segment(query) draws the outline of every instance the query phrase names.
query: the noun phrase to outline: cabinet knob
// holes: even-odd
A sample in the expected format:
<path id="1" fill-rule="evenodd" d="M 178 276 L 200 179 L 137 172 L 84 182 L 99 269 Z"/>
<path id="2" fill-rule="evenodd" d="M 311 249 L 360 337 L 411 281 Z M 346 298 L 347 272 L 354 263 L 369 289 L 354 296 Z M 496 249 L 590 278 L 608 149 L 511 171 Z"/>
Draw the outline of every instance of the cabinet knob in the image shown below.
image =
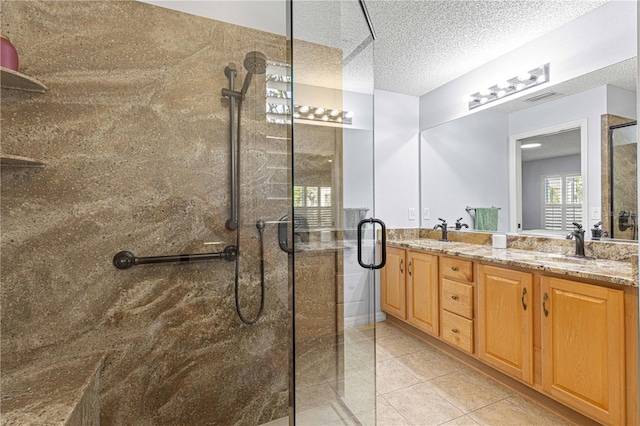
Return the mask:
<path id="1" fill-rule="evenodd" d="M 456 266 L 452 266 L 451 269 L 451 270 L 455 272 L 459 270 L 458 269 Z"/>
<path id="2" fill-rule="evenodd" d="M 454 300 L 458 300 L 458 296 L 456 295 L 451 295 L 451 299 Z"/>
<path id="3" fill-rule="evenodd" d="M 458 332 L 458 330 L 454 328 L 450 330 L 453 331 L 451 332 L 457 334 Z"/>

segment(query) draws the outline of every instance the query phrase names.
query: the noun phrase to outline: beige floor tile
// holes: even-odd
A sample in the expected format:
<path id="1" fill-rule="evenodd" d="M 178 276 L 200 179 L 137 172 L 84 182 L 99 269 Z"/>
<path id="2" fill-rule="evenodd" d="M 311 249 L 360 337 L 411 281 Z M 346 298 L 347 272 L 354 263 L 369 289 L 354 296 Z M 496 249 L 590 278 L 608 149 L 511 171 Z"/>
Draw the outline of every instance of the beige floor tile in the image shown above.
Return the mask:
<path id="1" fill-rule="evenodd" d="M 397 357 L 412 353 L 418 352 L 424 349 L 424 343 L 413 337 L 408 335 L 398 335 L 394 336 L 383 337 L 376 340 L 377 353 L 383 355 L 389 355 L 386 357 Z"/>
<path id="2" fill-rule="evenodd" d="M 394 407 L 382 396 L 378 396 L 378 398 L 376 401 L 376 424 L 379 426 L 407 426 L 411 425 Z"/>
<path id="3" fill-rule="evenodd" d="M 300 413 L 312 408 L 320 406 L 329 406 L 336 403 L 338 397 L 335 390 L 327 383 L 323 383 L 319 385 L 304 387 L 300 387 L 296 386 L 296 394 L 295 398 L 296 402 L 296 412 Z"/>
<path id="4" fill-rule="evenodd" d="M 551 425 L 564 426 L 570 426 L 571 424 L 562 418 L 558 416 L 550 411 L 527 399 L 516 394 L 513 396 L 508 398 L 507 400 L 522 408 L 528 412 L 533 414 L 543 420 L 547 424 Z"/>
<path id="5" fill-rule="evenodd" d="M 415 385 L 385 394 L 384 397 L 397 411 L 413 425 L 438 425 L 462 416 L 464 414 L 439 395 L 432 389 L 424 383 L 420 383 Z"/>
<path id="6" fill-rule="evenodd" d="M 386 322 L 380 322 L 376 323 L 375 333 L 376 339 L 377 339 L 394 335 L 403 335 L 407 334 L 399 328 L 385 321 Z"/>
<path id="7" fill-rule="evenodd" d="M 417 352 L 402 356 L 396 358 L 396 361 L 401 364 L 404 368 L 417 378 L 423 381 L 449 374 L 457 371 L 461 368 L 461 363 L 444 354 L 437 350 L 430 348 Z"/>
<path id="8" fill-rule="evenodd" d="M 487 406 L 468 414 L 468 416 L 481 425 L 487 425 L 492 426 L 499 425 L 522 426 L 527 426 L 548 425 L 552 424 L 519 406 L 507 399 L 504 399 L 493 404 Z"/>
<path id="9" fill-rule="evenodd" d="M 329 404 L 326 404 L 303 410 L 296 411 L 296 425 L 313 426 L 321 426 L 331 422 L 338 421 L 342 418 L 333 406 Z"/>
<path id="10" fill-rule="evenodd" d="M 384 394 L 419 383 L 420 381 L 410 373 L 403 368 L 400 364 L 393 359 L 386 360 L 376 363 L 376 389 L 379 394 Z"/>
<path id="11" fill-rule="evenodd" d="M 466 416 L 462 416 L 455 419 L 442 424 L 441 426 L 478 426 L 478 424 L 474 420 L 469 417 L 465 415 Z M 499 426 L 501 425 L 497 425 L 495 426 Z"/>
<path id="12" fill-rule="evenodd" d="M 465 413 L 470 412 L 504 399 L 504 395 L 500 392 L 495 391 L 495 384 L 490 383 L 489 379 L 476 377 L 470 380 L 470 376 L 465 372 L 455 372 L 425 382 L 431 387 L 441 396 Z"/>

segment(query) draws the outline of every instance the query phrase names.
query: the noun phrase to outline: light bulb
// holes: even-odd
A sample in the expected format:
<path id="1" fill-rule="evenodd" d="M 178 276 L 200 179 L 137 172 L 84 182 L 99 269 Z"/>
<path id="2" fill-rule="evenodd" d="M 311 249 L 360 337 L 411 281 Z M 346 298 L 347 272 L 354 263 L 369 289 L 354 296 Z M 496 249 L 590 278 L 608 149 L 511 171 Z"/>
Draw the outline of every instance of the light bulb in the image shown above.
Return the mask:
<path id="1" fill-rule="evenodd" d="M 517 78 L 522 81 L 526 81 L 531 79 L 531 75 L 529 72 L 526 72 L 518 74 Z"/>
<path id="2" fill-rule="evenodd" d="M 319 115 L 322 115 L 325 111 L 325 109 L 321 107 L 320 108 L 316 108 L 315 113 Z"/>
<path id="3" fill-rule="evenodd" d="M 540 147 L 542 145 L 539 143 L 528 143 L 530 144 L 525 144 L 520 147 L 522 149 L 528 149 Z"/>
<path id="4" fill-rule="evenodd" d="M 341 117 L 338 117 L 336 120 L 336 121 L 341 123 L 343 121 Z"/>
<path id="5" fill-rule="evenodd" d="M 335 117 L 339 115 L 340 114 L 340 110 L 334 109 L 333 109 L 330 114 L 333 117 Z"/>
<path id="6" fill-rule="evenodd" d="M 300 114 L 297 112 L 296 111 L 293 115 L 294 118 L 300 118 Z"/>
<path id="7" fill-rule="evenodd" d="M 310 114 L 306 117 L 309 119 L 313 119 L 311 120 L 315 119 L 315 118 L 314 114 Z"/>
<path id="8" fill-rule="evenodd" d="M 325 115 L 322 117 L 323 122 L 324 121 L 328 121 L 329 120 L 329 116 Z"/>
<path id="9" fill-rule="evenodd" d="M 309 111 L 309 107 L 307 106 L 301 106 L 299 109 L 300 112 L 303 113 L 307 113 Z"/>
<path id="10" fill-rule="evenodd" d="M 504 90 L 500 90 L 497 92 L 497 96 L 500 98 L 506 95 L 506 91 Z"/>
<path id="11" fill-rule="evenodd" d="M 352 111 L 348 111 L 345 115 L 346 118 L 353 118 L 354 116 L 354 112 Z"/>
<path id="12" fill-rule="evenodd" d="M 498 88 L 502 89 L 506 89 L 506 88 L 510 87 L 510 83 L 507 82 L 507 81 L 503 81 L 497 84 Z"/>
<path id="13" fill-rule="evenodd" d="M 479 91 L 480 95 L 484 96 L 488 96 L 492 93 L 491 90 L 487 89 L 483 89 Z"/>
<path id="14" fill-rule="evenodd" d="M 516 90 L 522 90 L 526 88 L 526 85 L 524 83 L 520 83 L 516 85 Z"/>
<path id="15" fill-rule="evenodd" d="M 484 97 L 480 99 L 480 103 L 483 104 L 487 103 L 488 102 L 488 98 Z"/>

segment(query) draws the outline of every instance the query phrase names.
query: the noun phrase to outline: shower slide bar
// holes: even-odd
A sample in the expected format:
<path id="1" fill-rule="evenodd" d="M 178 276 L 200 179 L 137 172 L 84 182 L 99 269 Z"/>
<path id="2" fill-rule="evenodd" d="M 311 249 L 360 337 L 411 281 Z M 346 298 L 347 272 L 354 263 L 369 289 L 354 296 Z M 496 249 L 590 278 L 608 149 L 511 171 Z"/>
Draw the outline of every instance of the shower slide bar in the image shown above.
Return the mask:
<path id="1" fill-rule="evenodd" d="M 113 265 L 119 269 L 127 269 L 136 265 L 162 263 L 185 262 L 200 261 L 218 259 L 224 259 L 230 261 L 236 260 L 237 251 L 235 246 L 231 245 L 224 248 L 223 252 L 194 254 L 185 254 L 164 256 L 144 257 L 136 257 L 131 251 L 121 251 L 115 254 L 113 261 Z"/>

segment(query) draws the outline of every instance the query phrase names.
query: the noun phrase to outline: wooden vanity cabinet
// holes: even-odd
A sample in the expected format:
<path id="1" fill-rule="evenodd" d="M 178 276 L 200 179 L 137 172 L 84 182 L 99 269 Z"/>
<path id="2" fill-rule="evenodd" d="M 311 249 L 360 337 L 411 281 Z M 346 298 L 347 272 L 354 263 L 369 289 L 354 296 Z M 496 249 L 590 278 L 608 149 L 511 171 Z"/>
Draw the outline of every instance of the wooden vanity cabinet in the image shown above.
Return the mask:
<path id="1" fill-rule="evenodd" d="M 442 326 L 441 335 L 443 340 L 470 354 L 474 354 L 474 285 L 473 262 L 457 258 L 446 257 L 442 256 L 440 261 L 441 317 Z"/>
<path id="2" fill-rule="evenodd" d="M 543 276 L 541 280 L 542 364 L 542 385 L 544 391 L 556 399 L 605 424 L 614 425 L 625 425 L 625 350 L 624 293 L 620 290 L 552 277 Z"/>
<path id="3" fill-rule="evenodd" d="M 406 267 L 405 250 L 400 248 L 392 247 L 387 247 L 387 258 L 385 267 L 381 269 L 380 278 L 381 307 L 383 311 L 402 320 L 406 320 L 406 284 L 405 280 L 406 272 Z"/>
<path id="4" fill-rule="evenodd" d="M 408 250 L 406 253 L 407 257 L 407 319 L 410 324 L 421 330 L 436 336 L 439 336 L 439 318 L 438 287 L 438 256 L 429 254 L 424 252 Z"/>
<path id="5" fill-rule="evenodd" d="M 533 384 L 533 356 L 534 352 L 533 335 L 533 309 L 532 274 L 515 270 L 480 264 L 478 268 L 478 357 L 486 363 L 528 384 Z"/>

